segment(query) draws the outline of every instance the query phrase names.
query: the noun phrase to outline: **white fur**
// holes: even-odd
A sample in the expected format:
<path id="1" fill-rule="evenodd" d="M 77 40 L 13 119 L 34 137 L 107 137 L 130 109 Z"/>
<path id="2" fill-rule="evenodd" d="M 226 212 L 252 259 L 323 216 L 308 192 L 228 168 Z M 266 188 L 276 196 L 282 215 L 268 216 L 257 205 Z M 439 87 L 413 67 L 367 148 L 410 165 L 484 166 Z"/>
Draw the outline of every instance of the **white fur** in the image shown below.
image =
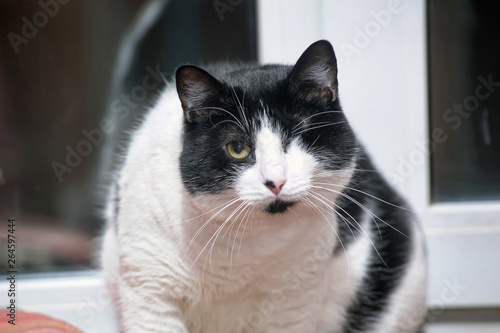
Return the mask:
<path id="1" fill-rule="evenodd" d="M 263 185 L 266 180 L 286 179 L 286 183 L 279 195 L 283 200 L 291 201 L 295 201 L 304 196 L 304 192 L 309 189 L 314 172 L 318 169 L 318 164 L 310 154 L 305 153 L 298 140 L 291 143 L 286 154 L 283 151 L 281 141 L 278 134 L 274 133 L 268 122 L 264 122 L 264 126 L 258 133 L 256 139 L 256 165 L 244 172 L 241 176 L 238 183 L 237 188 L 238 193 L 241 198 L 255 205 L 260 204 L 264 205 L 272 202 L 276 196 Z"/>
<path id="2" fill-rule="evenodd" d="M 315 192 L 317 197 L 309 197 L 312 182 L 327 177 L 314 158 L 304 150 L 299 141 L 294 141 L 286 152 L 281 149 L 279 130 L 266 123 L 258 132 L 256 143 L 256 163 L 241 175 L 235 189 L 218 195 L 190 196 L 182 186 L 178 166 L 183 112 L 174 89 L 168 89 L 134 137 L 119 180 L 121 195 L 117 232 L 109 227 L 106 233 L 102 257 L 103 268 L 114 299 L 118 304 L 122 327 L 125 332 L 185 332 L 198 333 L 279 332 L 337 332 L 343 324 L 343 314 L 363 275 L 371 245 L 366 235 L 360 237 L 346 252 L 332 259 L 331 252 L 338 240 L 334 231 L 338 223 L 334 214 L 325 207 L 337 197 L 332 191 Z M 307 199 L 293 207 L 293 213 L 273 216 L 264 213 L 263 208 L 276 197 L 263 183 L 267 179 L 285 178 L 286 182 L 279 196 L 287 200 Z M 353 170 L 329 173 L 328 181 L 344 186 L 349 180 Z M 412 296 L 420 291 L 407 291 L 406 284 L 395 298 Z M 389 327 L 395 327 L 393 318 L 386 318 Z M 365 226 L 369 221 L 366 216 L 360 223 Z M 411 274 L 418 270 L 416 265 Z"/>
<path id="3" fill-rule="evenodd" d="M 282 144 L 279 136 L 273 133 L 270 127 L 267 126 L 262 128 L 257 135 L 256 146 L 256 155 L 257 167 L 260 172 L 260 180 L 262 184 L 267 180 L 286 179 L 287 175 L 288 165 L 285 155 L 282 148 Z"/>

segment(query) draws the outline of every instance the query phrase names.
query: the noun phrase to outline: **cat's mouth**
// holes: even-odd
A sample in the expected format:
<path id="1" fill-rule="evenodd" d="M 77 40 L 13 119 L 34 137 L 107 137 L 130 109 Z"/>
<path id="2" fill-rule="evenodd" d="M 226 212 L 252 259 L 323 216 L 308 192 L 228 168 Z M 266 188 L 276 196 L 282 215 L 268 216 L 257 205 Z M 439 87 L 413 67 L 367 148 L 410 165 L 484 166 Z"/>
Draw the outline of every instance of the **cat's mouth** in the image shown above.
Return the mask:
<path id="1" fill-rule="evenodd" d="M 279 199 L 277 199 L 271 203 L 266 207 L 265 211 L 270 214 L 274 215 L 275 214 L 279 214 L 284 213 L 291 207 L 296 204 L 296 202 L 290 201 L 286 201 Z"/>

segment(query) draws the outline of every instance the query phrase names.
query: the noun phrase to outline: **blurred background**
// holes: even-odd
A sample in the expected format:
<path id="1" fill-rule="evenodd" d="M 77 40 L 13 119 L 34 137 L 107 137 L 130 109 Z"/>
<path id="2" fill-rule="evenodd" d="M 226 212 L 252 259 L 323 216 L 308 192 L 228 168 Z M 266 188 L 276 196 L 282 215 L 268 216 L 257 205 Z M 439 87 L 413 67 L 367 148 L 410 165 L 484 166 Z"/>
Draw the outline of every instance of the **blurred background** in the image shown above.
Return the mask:
<path id="1" fill-rule="evenodd" d="M 275 62 L 293 64 L 308 45 L 322 37 L 331 41 L 336 51 L 339 65 L 340 96 L 344 109 L 360 137 L 389 181 L 410 200 L 428 235 L 430 267 L 429 305 L 433 310 L 431 332 L 500 332 L 500 265 L 495 255 L 500 249 L 500 21 L 497 5 L 492 1 L 383 0 L 246 1 L 242 0 L 151 0 L 0 0 L 0 275 L 7 271 L 7 218 L 16 218 L 16 266 L 26 284 L 24 303 L 28 310 L 46 310 L 90 331 L 105 332 L 89 313 L 104 315 L 109 302 L 99 291 L 100 285 L 95 279 L 93 258 L 103 221 L 100 213 L 108 179 L 116 155 L 126 147 L 126 134 L 140 119 L 179 64 L 219 62 Z M 69 299 L 60 294 L 61 283 L 68 283 Z"/>
<path id="2" fill-rule="evenodd" d="M 165 1 L 157 1 L 154 10 L 146 13 L 145 1 L 74 1 L 70 2 L 42 1 L 44 6 L 37 1 L 1 1 L 0 5 L 0 158 L 0 215 L 3 221 L 11 216 L 17 219 L 19 269 L 26 273 L 88 268 L 91 263 L 92 238 L 97 236 L 102 225 L 100 216 L 101 202 L 105 198 L 100 181 L 103 174 L 101 162 L 106 168 L 113 152 L 107 149 L 116 138 L 119 144 L 123 133 L 140 120 L 148 102 L 141 94 L 144 90 L 152 99 L 179 64 L 219 61 L 257 61 L 255 3 L 251 1 L 243 3 L 222 22 L 210 1 L 169 1 L 167 10 Z M 135 24 L 143 24 L 149 29 L 146 37 L 131 46 L 140 50 L 132 55 L 128 50 L 129 40 L 136 40 Z M 143 86 L 142 79 L 151 72 L 153 76 L 147 86 L 155 85 L 155 89 L 133 89 Z M 113 129 L 106 134 L 102 127 L 104 118 L 112 121 Z M 117 115 L 109 113 L 112 105 L 115 110 L 127 112 Z M 120 44 L 125 55 L 117 56 Z M 1 260 L 0 267 L 6 264 L 6 260 Z M 139 22 L 143 14 L 147 17 Z"/>

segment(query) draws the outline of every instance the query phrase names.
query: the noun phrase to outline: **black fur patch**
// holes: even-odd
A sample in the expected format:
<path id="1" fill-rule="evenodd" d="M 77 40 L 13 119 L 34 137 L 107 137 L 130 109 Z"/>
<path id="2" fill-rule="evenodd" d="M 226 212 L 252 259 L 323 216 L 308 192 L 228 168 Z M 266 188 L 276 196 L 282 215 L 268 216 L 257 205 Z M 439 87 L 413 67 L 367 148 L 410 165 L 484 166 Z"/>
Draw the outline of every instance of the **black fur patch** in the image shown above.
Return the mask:
<path id="1" fill-rule="evenodd" d="M 371 239 L 376 249 L 371 250 L 369 267 L 355 298 L 348 310 L 347 321 L 343 329 L 342 333 L 369 332 L 373 324 L 375 324 L 386 307 L 391 292 L 396 288 L 401 281 L 407 265 L 411 258 L 411 213 L 407 210 L 404 202 L 388 185 L 375 170 L 365 155 L 359 162 L 359 171 L 354 175 L 351 186 L 355 186 L 358 191 L 346 190 L 345 194 L 364 205 L 371 207 L 370 211 L 376 216 L 364 228 L 370 228 Z M 348 220 L 352 220 L 346 213 L 357 219 L 365 214 L 364 210 L 352 201 L 344 197 L 339 199 L 339 203 L 345 211 L 344 215 Z M 353 228 L 348 228 L 339 220 L 341 238 L 345 247 L 354 241 L 351 231 L 356 235 L 361 232 Z M 373 196 L 403 208 L 397 208 L 368 196 Z M 338 256 L 341 249 L 337 247 L 335 252 Z M 358 237 L 365 237 L 363 234 Z"/>
<path id="2" fill-rule="evenodd" d="M 287 208 L 289 208 L 295 204 L 295 202 L 286 202 L 278 199 L 266 207 L 266 212 L 273 215 L 275 214 L 284 213 L 289 209 Z"/>

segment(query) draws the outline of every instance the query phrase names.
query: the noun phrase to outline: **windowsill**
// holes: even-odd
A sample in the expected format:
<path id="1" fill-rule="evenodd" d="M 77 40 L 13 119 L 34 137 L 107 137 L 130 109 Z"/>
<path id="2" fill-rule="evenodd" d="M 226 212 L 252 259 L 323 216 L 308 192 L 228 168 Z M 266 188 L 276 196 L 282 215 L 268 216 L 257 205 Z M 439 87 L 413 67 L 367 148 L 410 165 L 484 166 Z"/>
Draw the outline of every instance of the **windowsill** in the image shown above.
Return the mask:
<path id="1" fill-rule="evenodd" d="M 87 333 L 110 332 L 119 332 L 110 298 L 98 271 L 79 271 L 77 272 L 67 272 L 48 274 L 35 274 L 17 275 L 16 288 L 16 309 L 28 312 L 40 313 L 66 321 Z M 6 292 L 0 292 L 0 306 L 4 307 L 10 301 Z M 8 291 L 9 287 L 9 282 L 2 278 L 0 290 Z"/>
<path id="2" fill-rule="evenodd" d="M 17 293 L 16 305 L 17 309 L 29 312 L 39 313 L 66 321 L 87 333 L 108 333 L 119 332 L 118 326 L 110 298 L 97 271 L 81 271 L 77 272 L 69 272 L 48 274 L 31 274 L 21 275 L 16 287 Z M 477 322 L 472 323 L 439 322 L 427 325 L 427 333 L 474 333 L 478 332 L 487 333 L 499 332 L 500 322 Z M 4 307 L 8 301 L 6 292 L 1 292 L 0 297 L 0 306 Z M 0 290 L 8 290 L 8 283 L 2 279 Z"/>

